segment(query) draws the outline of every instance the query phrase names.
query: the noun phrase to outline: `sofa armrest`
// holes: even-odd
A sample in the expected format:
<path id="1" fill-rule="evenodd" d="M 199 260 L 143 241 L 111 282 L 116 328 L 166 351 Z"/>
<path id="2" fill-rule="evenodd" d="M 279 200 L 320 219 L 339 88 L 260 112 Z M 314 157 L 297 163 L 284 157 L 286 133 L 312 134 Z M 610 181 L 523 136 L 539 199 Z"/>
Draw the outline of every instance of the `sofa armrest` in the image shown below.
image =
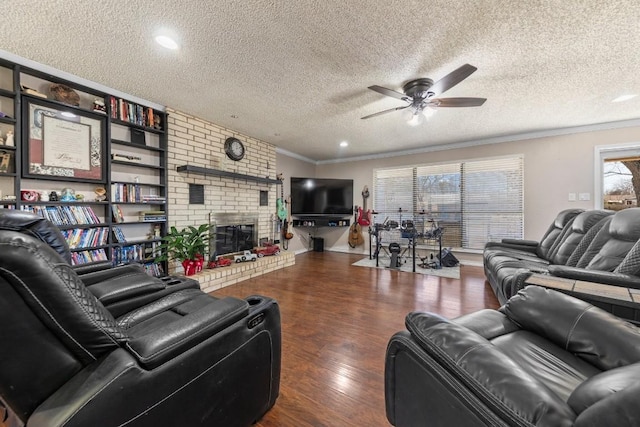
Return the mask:
<path id="1" fill-rule="evenodd" d="M 103 305 L 108 306 L 117 302 L 152 293 L 165 289 L 166 285 L 162 280 L 151 276 L 140 270 L 136 269 L 121 270 L 120 274 L 109 277 L 105 274 L 102 280 L 95 284 L 86 286 L 90 291 Z M 91 275 L 102 275 L 103 272 L 91 273 Z"/>
<path id="2" fill-rule="evenodd" d="M 539 245 L 539 242 L 532 240 L 508 239 L 503 239 L 499 242 L 490 242 L 486 243 L 484 249 L 497 249 L 506 248 L 520 250 L 528 252 L 535 253 Z"/>
<path id="3" fill-rule="evenodd" d="M 82 275 L 98 271 L 107 270 L 113 268 L 113 264 L 109 261 L 104 261 L 102 262 L 81 264 L 72 266 L 72 268 L 78 275 Z"/>
<path id="4" fill-rule="evenodd" d="M 548 270 L 553 276 L 571 279 L 617 286 L 640 289 L 640 278 L 634 276 L 623 274 L 604 271 L 592 270 L 574 267 L 555 265 L 551 265 Z"/>
<path id="5" fill-rule="evenodd" d="M 462 326 L 476 333 L 486 339 L 491 340 L 497 337 L 516 331 L 520 328 L 505 315 L 499 311 L 491 309 L 486 309 L 461 316 L 450 321 Z"/>
<path id="6" fill-rule="evenodd" d="M 204 341 L 249 314 L 249 305 L 246 301 L 231 297 L 220 299 L 212 299 L 210 303 L 193 312 L 186 314 L 181 318 L 155 329 L 150 333 L 137 337 L 132 338 L 126 345 L 146 369 L 152 369 L 160 365 Z"/>
<path id="7" fill-rule="evenodd" d="M 474 332 L 434 314 L 414 312 L 407 315 L 406 324 L 408 329 L 426 355 L 422 356 L 433 359 L 467 388 L 503 419 L 510 420 L 525 420 L 533 425 L 542 426 L 566 425 L 568 420 L 572 420 L 575 416 L 569 406 L 535 378 L 529 374 L 499 349 L 493 346 L 490 342 Z"/>
<path id="8" fill-rule="evenodd" d="M 144 270 L 141 265 L 136 263 L 137 264 L 131 264 L 113 267 L 109 265 L 109 268 L 103 268 L 95 270 L 87 269 L 79 273 L 75 267 L 74 270 L 79 275 L 85 286 L 90 286 L 97 283 L 122 275 L 134 273 L 144 273 Z"/>

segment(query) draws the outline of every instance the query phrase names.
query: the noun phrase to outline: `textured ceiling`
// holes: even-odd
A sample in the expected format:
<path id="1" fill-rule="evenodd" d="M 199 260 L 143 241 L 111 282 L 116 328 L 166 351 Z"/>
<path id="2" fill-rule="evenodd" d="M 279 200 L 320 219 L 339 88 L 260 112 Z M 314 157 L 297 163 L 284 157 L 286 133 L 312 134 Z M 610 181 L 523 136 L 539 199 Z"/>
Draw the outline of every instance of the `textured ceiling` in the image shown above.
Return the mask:
<path id="1" fill-rule="evenodd" d="M 327 160 L 414 149 L 515 134 L 640 118 L 640 96 L 628 102 L 610 103 L 613 98 L 626 93 L 640 93 L 640 26 L 640 1 L 569 0 L 497 1 L 486 0 L 444 1 L 345 0 L 303 1 L 252 0 L 234 1 L 175 0 L 97 1 L 83 0 L 3 1 L 0 49 L 150 101 L 176 108 L 314 160 Z M 485 97 L 488 101 L 479 108 L 442 108 L 425 123 L 415 128 L 407 125 L 399 111 L 362 121 L 359 117 L 405 104 L 367 89 L 374 84 L 400 91 L 404 82 L 424 76 L 437 80 L 467 62 L 479 70 L 442 96 Z M 152 37 L 161 26 L 174 30 L 183 49 L 169 52 L 155 44 Z M 346 149 L 337 146 L 343 139 L 351 143 Z"/>

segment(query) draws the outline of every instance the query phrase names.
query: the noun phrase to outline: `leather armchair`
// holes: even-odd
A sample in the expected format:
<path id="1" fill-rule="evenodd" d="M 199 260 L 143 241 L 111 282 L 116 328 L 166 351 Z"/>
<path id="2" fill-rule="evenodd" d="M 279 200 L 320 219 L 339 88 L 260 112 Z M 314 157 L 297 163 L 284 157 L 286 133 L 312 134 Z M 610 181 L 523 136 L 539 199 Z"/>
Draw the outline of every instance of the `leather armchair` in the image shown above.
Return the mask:
<path id="1" fill-rule="evenodd" d="M 259 419 L 274 404 L 279 392 L 281 335 L 279 310 L 276 301 L 262 296 L 251 296 L 244 300 L 230 297 L 217 299 L 197 289 L 181 289 L 117 316 L 108 310 L 85 285 L 76 272 L 57 252 L 38 238 L 20 231 L 0 230 L 0 343 L 0 399 L 13 415 L 30 427 L 51 426 L 247 426 Z"/>
<path id="2" fill-rule="evenodd" d="M 476 426 L 480 425 L 557 427 L 568 426 L 640 426 L 640 407 L 637 403 L 637 396 L 640 391 L 640 329 L 581 300 L 545 288 L 530 286 L 522 290 L 498 310 L 484 310 L 450 320 L 433 313 L 415 312 L 406 317 L 407 330 L 392 336 L 387 349 L 385 375 L 386 418 L 395 426 Z"/>

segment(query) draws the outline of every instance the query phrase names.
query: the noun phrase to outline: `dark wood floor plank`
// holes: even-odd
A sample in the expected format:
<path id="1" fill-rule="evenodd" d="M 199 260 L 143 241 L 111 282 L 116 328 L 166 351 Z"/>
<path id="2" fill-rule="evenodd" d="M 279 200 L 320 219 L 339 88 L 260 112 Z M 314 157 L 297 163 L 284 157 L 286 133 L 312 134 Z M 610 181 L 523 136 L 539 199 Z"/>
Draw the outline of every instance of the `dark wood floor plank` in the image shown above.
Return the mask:
<path id="1" fill-rule="evenodd" d="M 215 291 L 211 295 L 244 297 L 255 294 L 270 296 L 278 301 L 282 317 L 282 366 L 281 393 L 275 405 L 256 426 L 261 427 L 297 427 L 388 426 L 384 408 L 384 360 L 387 342 L 394 333 L 404 329 L 404 317 L 411 311 L 431 311 L 450 318 L 485 308 L 498 308 L 498 302 L 485 280 L 482 268 L 465 266 L 461 270 L 461 279 L 449 279 L 395 271 L 351 266 L 363 256 L 328 252 L 310 252 L 296 256 L 296 266 L 280 270 Z"/>

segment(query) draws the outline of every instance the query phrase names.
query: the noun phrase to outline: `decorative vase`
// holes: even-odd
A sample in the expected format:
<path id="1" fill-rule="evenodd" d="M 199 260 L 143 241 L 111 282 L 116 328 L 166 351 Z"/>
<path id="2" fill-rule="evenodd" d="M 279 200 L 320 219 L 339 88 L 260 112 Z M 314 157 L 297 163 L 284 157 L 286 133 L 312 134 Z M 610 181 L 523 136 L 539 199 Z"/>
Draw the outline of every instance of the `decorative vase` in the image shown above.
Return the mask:
<path id="1" fill-rule="evenodd" d="M 195 264 L 195 269 L 196 273 L 200 272 L 203 270 L 204 262 L 204 256 L 199 254 L 200 255 L 196 255 L 196 260 L 194 260 Z"/>
<path id="2" fill-rule="evenodd" d="M 184 270 L 184 275 L 186 276 L 190 276 L 195 274 L 196 272 L 196 261 L 192 260 L 185 260 L 181 262 Z"/>

